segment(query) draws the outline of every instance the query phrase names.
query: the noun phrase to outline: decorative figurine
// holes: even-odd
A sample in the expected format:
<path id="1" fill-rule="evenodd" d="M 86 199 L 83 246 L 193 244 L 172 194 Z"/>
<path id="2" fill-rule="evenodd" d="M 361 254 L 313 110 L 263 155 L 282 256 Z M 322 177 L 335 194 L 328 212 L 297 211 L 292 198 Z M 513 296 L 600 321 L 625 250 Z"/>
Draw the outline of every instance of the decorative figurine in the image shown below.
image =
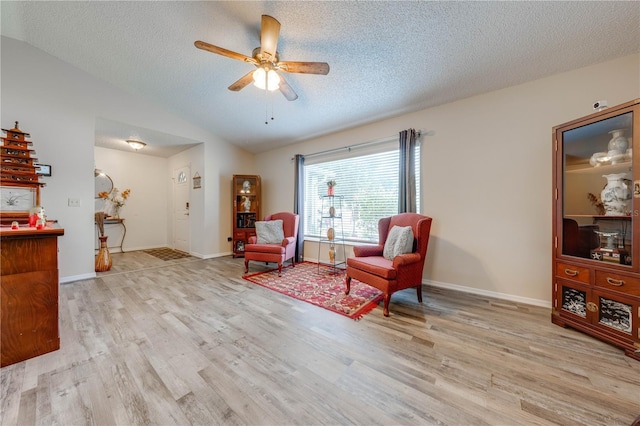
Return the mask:
<path id="1" fill-rule="evenodd" d="M 29 227 L 37 227 L 37 221 L 42 220 L 44 224 L 45 222 L 46 224 L 46 217 L 44 209 L 42 206 L 35 206 L 30 209 L 29 218 Z"/>
<path id="2" fill-rule="evenodd" d="M 243 196 L 243 203 L 242 201 L 243 207 L 245 212 L 250 212 L 251 210 L 251 201 L 249 197 L 245 196 Z"/>

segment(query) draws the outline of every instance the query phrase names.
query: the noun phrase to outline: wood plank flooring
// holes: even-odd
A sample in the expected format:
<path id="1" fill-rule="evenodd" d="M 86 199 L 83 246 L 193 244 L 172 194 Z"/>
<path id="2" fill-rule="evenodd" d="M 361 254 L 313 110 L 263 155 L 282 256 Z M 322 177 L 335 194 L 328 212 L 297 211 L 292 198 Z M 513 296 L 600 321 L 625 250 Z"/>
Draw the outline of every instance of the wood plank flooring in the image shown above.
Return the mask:
<path id="1" fill-rule="evenodd" d="M 406 425 L 629 425 L 640 413 L 640 362 L 624 356 L 621 350 L 575 331 L 552 325 L 548 309 L 433 288 L 424 288 L 424 304 L 418 304 L 413 290 L 400 291 L 392 296 L 390 318 L 383 317 L 381 306 L 358 322 L 242 280 L 243 259 L 224 258 L 201 260 L 190 258 L 165 262 L 140 251 L 114 254 L 114 268 L 95 279 L 60 285 L 61 350 L 0 369 L 2 425 L 56 424 L 61 425 L 313 425 L 317 424 Z M 267 266 L 251 262 L 252 273 Z"/>

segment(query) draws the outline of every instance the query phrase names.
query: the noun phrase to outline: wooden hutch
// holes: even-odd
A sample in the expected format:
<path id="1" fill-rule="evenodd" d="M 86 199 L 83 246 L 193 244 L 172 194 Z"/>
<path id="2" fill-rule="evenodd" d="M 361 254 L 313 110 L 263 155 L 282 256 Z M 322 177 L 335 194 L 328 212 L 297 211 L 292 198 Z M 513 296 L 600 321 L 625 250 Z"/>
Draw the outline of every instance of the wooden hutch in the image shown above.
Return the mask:
<path id="1" fill-rule="evenodd" d="M 553 203 L 552 292 L 552 322 L 558 325 L 573 328 L 622 348 L 629 357 L 640 360 L 640 203 L 640 98 L 632 101 L 596 112 L 553 128 Z"/>
<path id="2" fill-rule="evenodd" d="M 64 231 L 54 220 L 38 227 L 29 225 L 29 211 L 40 203 L 40 187 L 45 184 L 39 182 L 30 141 L 24 140 L 30 134 L 20 131 L 17 121 L 14 128 L 5 131 L 8 135 L 2 138 L 3 143 L 0 147 L 1 163 L 0 175 L 2 196 L 0 211 L 2 222 L 0 226 L 0 367 L 12 364 L 59 349 L 60 345 L 58 318 L 58 258 L 57 237 L 63 235 Z"/>
<path id="3" fill-rule="evenodd" d="M 249 237 L 256 235 L 255 228 L 255 221 L 262 220 L 260 217 L 261 193 L 261 178 L 257 175 L 234 175 L 232 182 L 233 212 L 233 248 L 232 246 L 233 257 L 244 257 L 244 248 L 248 241 Z"/>

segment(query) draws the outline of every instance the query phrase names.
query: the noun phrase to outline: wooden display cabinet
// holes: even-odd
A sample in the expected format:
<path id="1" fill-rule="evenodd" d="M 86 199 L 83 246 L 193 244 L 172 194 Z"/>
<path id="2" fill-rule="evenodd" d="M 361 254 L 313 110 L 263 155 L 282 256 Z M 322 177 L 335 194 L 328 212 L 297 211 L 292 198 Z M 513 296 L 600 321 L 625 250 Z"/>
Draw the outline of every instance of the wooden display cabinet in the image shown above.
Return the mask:
<path id="1" fill-rule="evenodd" d="M 2 367 L 56 350 L 60 348 L 58 306 L 58 252 L 57 237 L 64 235 L 64 229 L 49 221 L 41 231 L 24 226 L 15 230 L 4 226 L 0 227 L 0 292 L 1 309 L 0 358 Z"/>
<path id="2" fill-rule="evenodd" d="M 640 240 L 639 217 L 640 209 L 640 163 L 640 98 L 623 104 L 600 111 L 553 128 L 553 219 L 552 322 L 561 326 L 569 326 L 622 348 L 628 356 L 640 360 Z"/>
<path id="3" fill-rule="evenodd" d="M 249 238 L 256 235 L 255 230 L 255 222 L 262 219 L 260 217 L 261 193 L 261 180 L 259 175 L 234 175 L 232 182 L 233 212 L 233 248 L 232 246 L 233 257 L 244 257 L 244 248 Z"/>

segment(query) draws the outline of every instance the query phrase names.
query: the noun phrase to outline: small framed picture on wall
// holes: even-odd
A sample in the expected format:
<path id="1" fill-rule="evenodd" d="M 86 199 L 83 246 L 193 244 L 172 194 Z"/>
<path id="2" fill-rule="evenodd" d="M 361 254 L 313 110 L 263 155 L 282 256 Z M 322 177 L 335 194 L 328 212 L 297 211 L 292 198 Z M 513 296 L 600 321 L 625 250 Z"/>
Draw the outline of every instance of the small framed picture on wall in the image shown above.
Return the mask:
<path id="1" fill-rule="evenodd" d="M 51 176 L 51 169 L 52 171 L 51 165 L 39 164 L 35 164 L 34 162 L 34 166 L 37 168 L 35 170 L 38 175 L 47 176 Z"/>

